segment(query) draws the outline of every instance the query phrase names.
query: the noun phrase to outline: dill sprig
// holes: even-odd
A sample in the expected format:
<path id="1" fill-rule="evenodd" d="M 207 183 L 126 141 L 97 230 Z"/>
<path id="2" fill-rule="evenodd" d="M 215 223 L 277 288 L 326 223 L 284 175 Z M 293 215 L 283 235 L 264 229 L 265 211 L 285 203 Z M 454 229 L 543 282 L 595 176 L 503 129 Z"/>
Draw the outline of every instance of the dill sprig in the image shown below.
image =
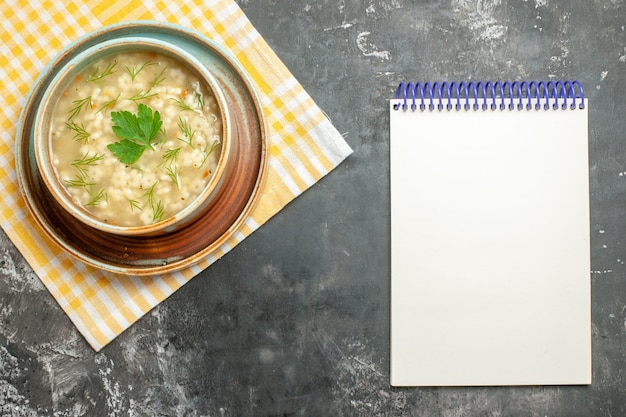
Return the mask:
<path id="1" fill-rule="evenodd" d="M 125 67 L 131 78 L 131 81 L 135 82 L 134 81 L 137 75 L 144 69 L 152 65 L 156 65 L 156 63 L 150 60 L 141 65 L 142 66 L 136 65 L 131 67 L 125 66 Z"/>
<path id="2" fill-rule="evenodd" d="M 66 127 L 74 132 L 73 140 L 85 143 L 90 138 L 90 134 L 85 128 L 83 123 L 77 123 L 71 120 L 66 123 Z"/>
<path id="3" fill-rule="evenodd" d="M 196 132 L 190 126 L 187 119 L 179 116 L 178 126 L 183 134 L 184 138 L 177 138 L 191 147 L 194 148 L 192 141 L 194 136 Z"/>
<path id="4" fill-rule="evenodd" d="M 167 166 L 165 169 L 167 175 L 172 181 L 176 186 L 176 188 L 180 190 L 181 185 L 180 183 L 180 179 L 179 172 L 175 163 L 174 165 Z"/>
<path id="5" fill-rule="evenodd" d="M 163 162 L 160 164 L 161 166 L 174 163 L 176 162 L 178 155 L 181 149 L 181 147 L 177 147 L 179 148 L 171 149 L 167 150 L 163 155 Z"/>
<path id="6" fill-rule="evenodd" d="M 108 197 L 106 191 L 102 188 L 97 194 L 93 195 L 89 194 L 91 195 L 91 199 L 86 204 L 86 206 L 95 206 L 100 204 L 104 201 L 108 201 Z"/>
<path id="7" fill-rule="evenodd" d="M 141 211 L 142 209 L 142 208 L 139 201 L 132 199 L 127 200 L 129 201 L 131 209 L 131 211 L 134 211 L 135 209 Z"/>
<path id="8" fill-rule="evenodd" d="M 162 201 L 155 199 L 155 188 L 159 181 L 157 181 L 149 187 L 143 195 L 147 201 L 147 206 L 152 210 L 153 214 L 153 222 L 157 222 L 163 219 L 164 215 L 164 207 Z"/>
<path id="9" fill-rule="evenodd" d="M 117 64 L 117 60 L 114 60 L 108 64 L 102 72 L 98 72 L 100 71 L 100 67 L 96 67 L 92 73 L 88 76 L 87 81 L 92 82 L 98 81 L 115 72 L 114 69 Z"/>
<path id="10" fill-rule="evenodd" d="M 152 92 L 152 89 L 150 89 L 143 91 L 139 91 L 139 92 L 127 98 L 127 100 L 136 101 L 146 100 L 150 98 L 152 98 L 158 95 L 157 93 Z"/>
<path id="11" fill-rule="evenodd" d="M 152 207 L 153 213 L 153 222 L 158 222 L 163 220 L 165 213 L 164 206 L 162 202 L 163 201 L 158 201 L 155 207 Z"/>
<path id="12" fill-rule="evenodd" d="M 96 112 L 96 114 L 97 114 L 103 111 L 108 108 L 112 108 L 117 102 L 121 94 L 122 93 L 118 93 L 118 95 L 114 98 L 108 101 L 105 101 L 102 105 Z"/>
<path id="13" fill-rule="evenodd" d="M 163 155 L 163 161 L 158 166 L 165 166 L 165 171 L 168 176 L 176 186 L 179 190 L 181 186 L 178 167 L 177 164 L 177 160 L 181 147 L 176 148 L 167 150 Z"/>
<path id="14" fill-rule="evenodd" d="M 146 197 L 148 205 L 148 206 L 153 207 L 155 203 L 155 197 L 154 192 L 155 194 L 155 188 L 158 183 L 158 181 L 157 181 L 151 185 L 146 191 L 143 195 L 143 197 Z"/>
<path id="15" fill-rule="evenodd" d="M 204 165 L 208 158 L 219 145 L 221 143 L 217 140 L 216 140 L 212 142 L 210 146 L 207 144 L 202 151 L 203 157 L 202 163 L 200 164 L 199 168 L 200 168 Z"/>
<path id="16" fill-rule="evenodd" d="M 149 89 L 140 91 L 130 97 L 127 98 L 127 100 L 136 101 L 146 100 L 157 96 L 159 94 L 153 91 L 154 88 L 162 84 L 162 83 L 166 78 L 165 73 L 168 67 L 164 67 L 159 74 L 157 74 L 151 83 L 151 87 Z"/>
<path id="17" fill-rule="evenodd" d="M 163 67 L 159 74 L 158 73 L 152 81 L 152 88 L 156 87 L 161 85 L 166 78 L 165 74 L 168 68 L 166 65 L 165 67 Z"/>
<path id="18" fill-rule="evenodd" d="M 184 111 L 188 111 L 197 112 L 199 111 L 195 109 L 186 104 L 182 98 L 179 99 L 172 97 L 170 99 L 178 106 L 181 112 Z"/>
<path id="19" fill-rule="evenodd" d="M 198 104 L 201 109 L 204 108 L 204 99 L 201 93 L 197 92 L 195 92 L 195 98 L 198 103 Z"/>
<path id="20" fill-rule="evenodd" d="M 86 175 L 87 166 L 94 166 L 105 157 L 103 154 L 96 154 L 91 155 L 88 151 L 80 158 L 75 160 L 70 164 L 73 166 L 80 172 Z"/>
<path id="21" fill-rule="evenodd" d="M 105 157 L 103 154 L 91 154 L 87 151 L 82 157 L 71 162 L 71 164 L 77 171 L 75 178 L 69 180 L 65 180 L 66 186 L 78 188 L 82 187 L 91 187 L 95 185 L 92 178 L 89 175 L 87 170 L 89 166 L 94 166 Z"/>
<path id="22" fill-rule="evenodd" d="M 91 182 L 89 177 L 87 176 L 86 172 L 79 170 L 79 171 L 75 178 L 73 179 L 65 180 L 66 185 L 69 187 L 73 187 L 77 188 L 84 187 L 89 187 L 95 185 L 95 183 Z"/>
<path id="23" fill-rule="evenodd" d="M 82 111 L 83 107 L 88 107 L 92 105 L 91 102 L 91 96 L 89 96 L 82 99 L 80 99 L 72 101 L 73 107 L 71 107 L 69 111 L 70 115 L 68 119 L 70 121 Z"/>

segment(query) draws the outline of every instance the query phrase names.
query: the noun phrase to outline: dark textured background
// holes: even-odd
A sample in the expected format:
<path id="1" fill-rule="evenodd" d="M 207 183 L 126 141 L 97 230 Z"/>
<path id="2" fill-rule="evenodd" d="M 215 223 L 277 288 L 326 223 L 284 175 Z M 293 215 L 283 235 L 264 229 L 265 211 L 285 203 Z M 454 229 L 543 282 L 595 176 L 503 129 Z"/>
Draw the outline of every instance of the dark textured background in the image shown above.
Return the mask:
<path id="1" fill-rule="evenodd" d="M 460 0 L 438 1 L 384 0 L 238 0 L 251 21 L 356 151 L 351 157 L 236 248 L 164 302 L 101 351 L 94 354 L 4 234 L 0 233 L 0 416 L 477 416 L 620 417 L 626 415 L 626 139 L 626 9 L 623 0 Z M 593 319 L 593 385 L 581 387 L 391 388 L 389 384 L 389 183 L 387 99 L 391 98 L 398 82 L 468 79 L 580 79 L 590 100 L 590 152 Z"/>

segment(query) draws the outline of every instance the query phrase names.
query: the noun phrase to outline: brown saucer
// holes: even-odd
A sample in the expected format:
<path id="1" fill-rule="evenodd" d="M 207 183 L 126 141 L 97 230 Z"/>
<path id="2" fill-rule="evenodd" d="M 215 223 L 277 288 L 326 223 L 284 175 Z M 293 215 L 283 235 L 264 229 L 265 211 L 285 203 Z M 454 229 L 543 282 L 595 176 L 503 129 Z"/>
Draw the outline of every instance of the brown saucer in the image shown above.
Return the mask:
<path id="1" fill-rule="evenodd" d="M 16 164 L 18 179 L 28 207 L 45 234 L 66 251 L 86 264 L 117 273 L 129 275 L 155 275 L 174 271 L 194 264 L 212 253 L 235 233 L 250 213 L 259 197 L 267 164 L 267 147 L 266 124 L 260 101 L 247 74 L 240 64 L 224 50 L 202 35 L 176 25 L 159 22 L 127 22 L 122 24 L 109 26 L 85 36 L 71 45 L 48 65 L 31 90 L 20 118 L 16 140 Z M 232 140 L 237 143 L 232 168 L 224 175 L 220 195 L 199 219 L 185 228 L 167 234 L 155 236 L 124 236 L 106 233 L 85 225 L 64 210 L 54 199 L 43 182 L 35 159 L 32 138 L 32 125 L 38 103 L 47 84 L 55 76 L 55 69 L 78 52 L 100 41 L 120 37 L 131 37 L 139 35 L 168 40 L 189 51 L 211 70 L 223 91 L 232 113 Z"/>

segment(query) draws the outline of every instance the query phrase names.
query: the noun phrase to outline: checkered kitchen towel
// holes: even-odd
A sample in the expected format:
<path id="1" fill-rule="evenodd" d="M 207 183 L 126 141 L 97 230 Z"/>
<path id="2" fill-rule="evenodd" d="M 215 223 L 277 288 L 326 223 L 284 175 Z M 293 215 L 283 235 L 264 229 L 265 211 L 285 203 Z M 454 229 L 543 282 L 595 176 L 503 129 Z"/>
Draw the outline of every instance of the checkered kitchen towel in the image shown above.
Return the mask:
<path id="1" fill-rule="evenodd" d="M 155 0 L 112 2 L 105 0 L 65 2 L 32 0 L 3 0 L 0 4 L 1 45 L 0 66 L 0 193 L 0 224 L 65 312 L 95 351 L 100 349 L 158 304 L 244 239 L 292 200 L 333 169 L 352 152 L 339 133 L 265 42 L 233 0 L 180 0 L 176 2 Z M 14 148 L 17 121 L 30 88 L 48 61 L 65 46 L 80 36 L 103 26 L 127 20 L 153 20 L 166 21 L 194 29 L 221 44 L 245 67 L 259 92 L 268 121 L 269 161 L 265 184 L 259 202 L 236 236 L 197 265 L 165 276 L 136 277 L 122 277 L 87 266 L 68 255 L 46 238 L 29 213 L 18 188 L 15 169 Z"/>

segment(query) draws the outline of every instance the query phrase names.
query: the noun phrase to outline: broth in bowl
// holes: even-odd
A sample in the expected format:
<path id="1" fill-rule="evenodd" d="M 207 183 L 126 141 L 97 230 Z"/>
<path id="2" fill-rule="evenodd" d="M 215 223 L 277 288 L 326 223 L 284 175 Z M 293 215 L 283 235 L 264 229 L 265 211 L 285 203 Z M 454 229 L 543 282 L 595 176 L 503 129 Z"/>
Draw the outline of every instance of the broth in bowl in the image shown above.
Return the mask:
<path id="1" fill-rule="evenodd" d="M 104 223 L 119 226 L 137 227 L 158 223 L 184 209 L 188 203 L 201 194 L 215 172 L 220 158 L 223 130 L 219 106 L 215 97 L 198 76 L 179 61 L 159 53 L 143 52 L 120 52 L 105 57 L 83 69 L 61 94 L 53 110 L 50 143 L 51 162 L 59 180 L 74 201 Z"/>

